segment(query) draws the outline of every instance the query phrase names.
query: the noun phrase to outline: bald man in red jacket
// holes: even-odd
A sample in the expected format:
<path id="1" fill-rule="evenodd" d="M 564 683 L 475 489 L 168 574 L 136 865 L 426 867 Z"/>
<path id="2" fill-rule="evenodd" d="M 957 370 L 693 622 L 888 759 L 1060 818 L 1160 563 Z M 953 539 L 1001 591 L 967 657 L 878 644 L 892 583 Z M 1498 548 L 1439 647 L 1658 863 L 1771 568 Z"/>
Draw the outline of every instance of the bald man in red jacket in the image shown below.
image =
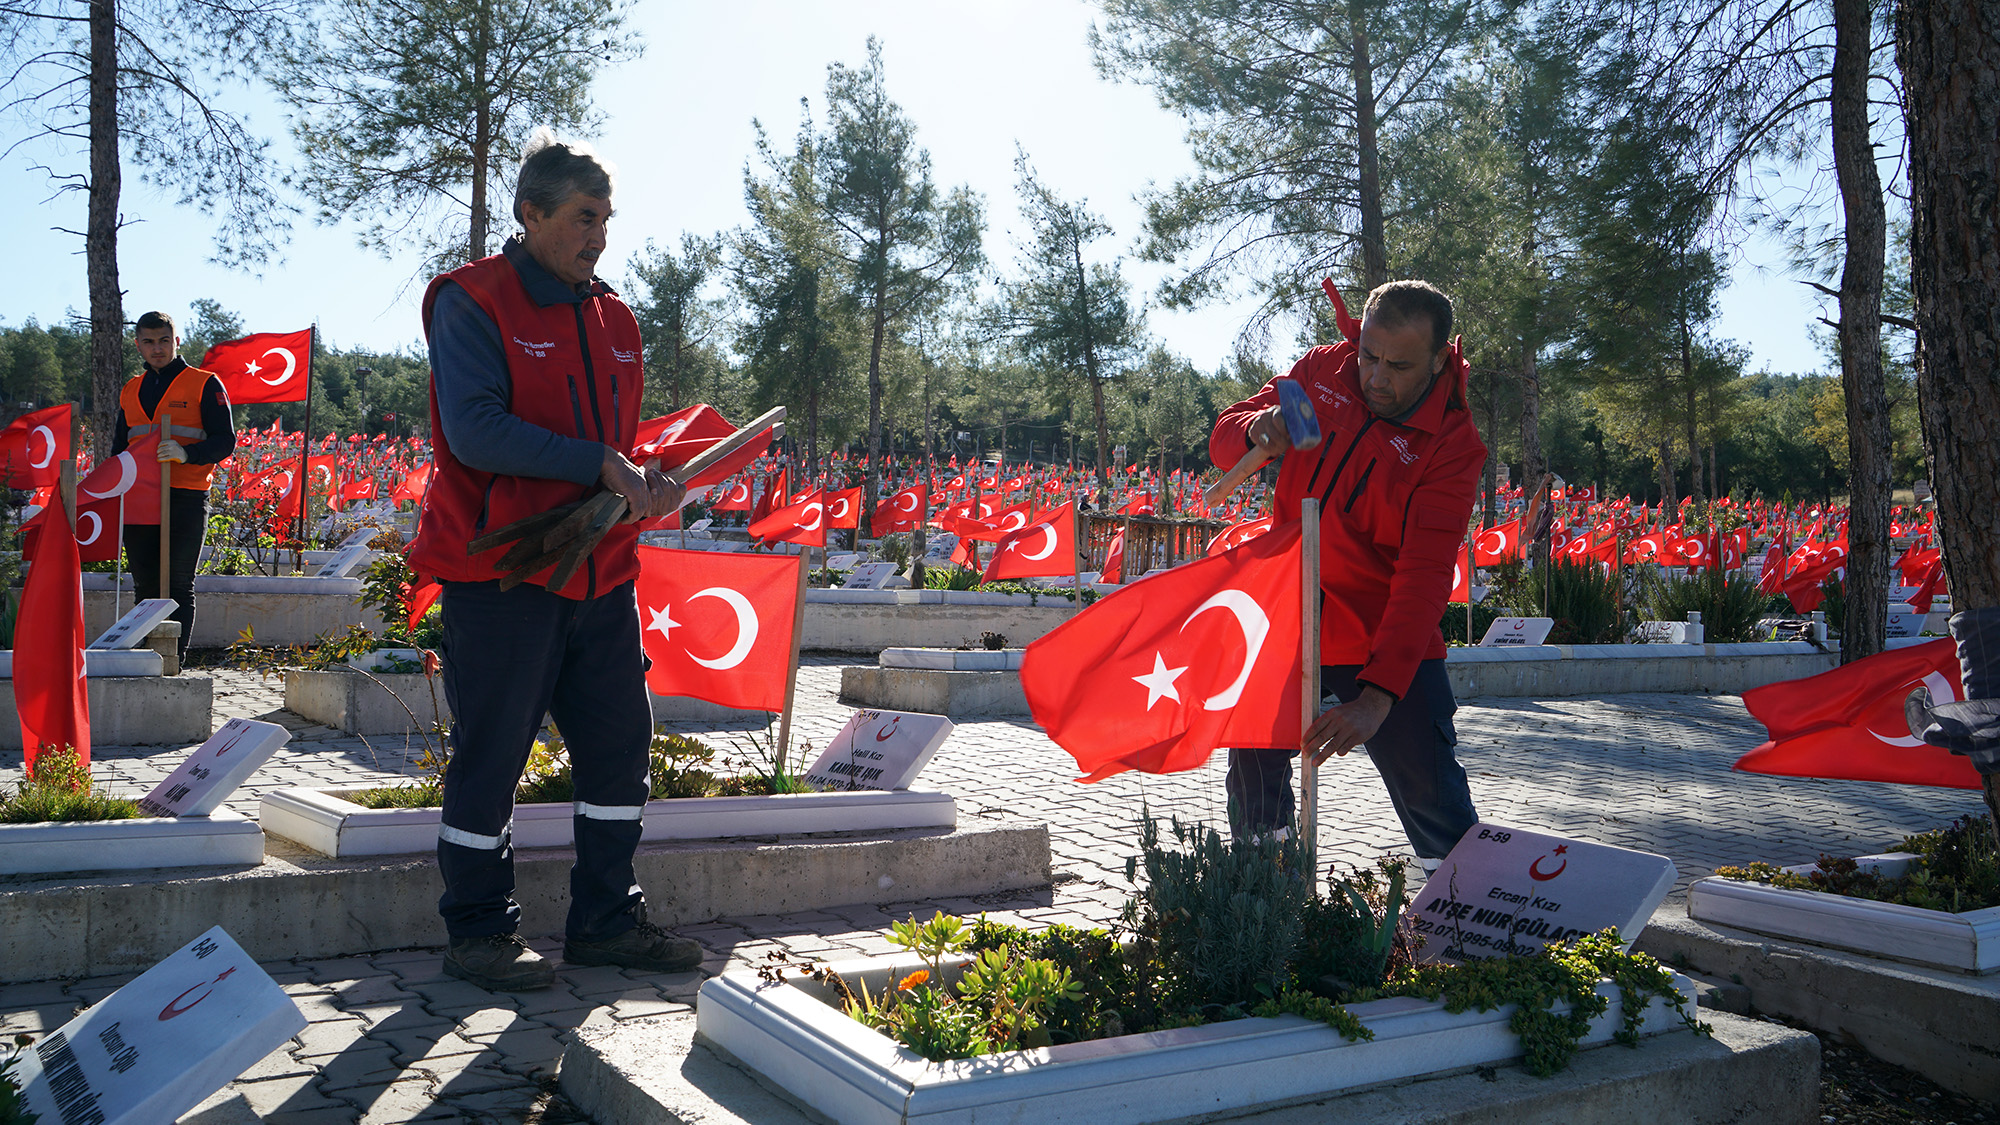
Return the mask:
<path id="1" fill-rule="evenodd" d="M 1313 449 L 1292 451 L 1273 385 L 1222 412 L 1211 437 L 1211 459 L 1225 470 L 1255 447 L 1282 458 L 1276 497 L 1277 522 L 1297 519 L 1307 497 L 1320 501 L 1322 691 L 1339 699 L 1310 728 L 1306 742 L 1316 762 L 1364 746 L 1382 777 L 1417 856 L 1432 868 L 1476 820 L 1465 772 L 1455 759 L 1454 701 L 1444 666 L 1446 650 L 1440 626 L 1487 452 L 1465 400 L 1466 363 L 1450 340 L 1453 306 L 1444 294 L 1424 281 L 1396 281 L 1369 294 L 1357 339 L 1314 348 L 1289 373 L 1314 403 L 1324 440 Z M 1226 781 L 1233 829 L 1243 837 L 1289 828 L 1294 813 L 1289 750 L 1234 749 Z"/>

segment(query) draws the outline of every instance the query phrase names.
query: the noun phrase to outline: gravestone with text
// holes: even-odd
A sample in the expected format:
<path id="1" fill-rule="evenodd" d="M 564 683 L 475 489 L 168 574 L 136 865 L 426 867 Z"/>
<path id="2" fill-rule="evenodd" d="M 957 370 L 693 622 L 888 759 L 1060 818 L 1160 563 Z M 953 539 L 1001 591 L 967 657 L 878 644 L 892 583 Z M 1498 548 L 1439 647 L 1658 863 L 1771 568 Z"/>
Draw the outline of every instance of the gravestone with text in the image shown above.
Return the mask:
<path id="1" fill-rule="evenodd" d="M 1426 962 L 1456 962 L 1530 953 L 1545 945 L 1615 928 L 1629 947 L 1673 885 L 1677 871 L 1668 857 L 1481 822 L 1468 831 L 1406 908 L 1404 917 L 1417 943 L 1416 959 Z"/>
<path id="2" fill-rule="evenodd" d="M 955 727 L 945 716 L 924 713 L 866 710 L 855 712 L 803 776 L 808 785 L 825 790 L 875 789 L 880 790 L 906 789 Z"/>
<path id="3" fill-rule="evenodd" d="M 897 571 L 895 564 L 888 562 L 869 562 L 856 565 L 849 571 L 842 588 L 846 589 L 869 590 L 881 589 L 884 582 Z"/>
<path id="4" fill-rule="evenodd" d="M 288 731 L 280 725 L 253 719 L 235 718 L 228 721 L 138 803 L 148 815 L 158 817 L 188 817 L 208 815 L 291 737 Z"/>
<path id="5" fill-rule="evenodd" d="M 172 598 L 154 598 L 141 601 L 85 647 L 92 649 L 113 650 L 136 648 L 149 637 L 153 629 L 168 618 L 178 606 Z"/>
<path id="6" fill-rule="evenodd" d="M 329 578 L 342 578 L 350 576 L 351 572 L 366 561 L 371 552 L 367 539 L 357 543 L 350 543 L 339 548 L 336 553 L 316 570 L 312 577 Z"/>
<path id="7" fill-rule="evenodd" d="M 1493 620 L 1480 642 L 1480 647 L 1523 647 L 1538 646 L 1544 643 L 1553 625 L 1553 619 L 1542 617 L 1501 617 Z"/>
<path id="8" fill-rule="evenodd" d="M 46 1125 L 156 1125 L 172 1122 L 305 1029 L 308 1021 L 293 1001 L 218 925 L 21 1052 L 15 1079 L 21 1083 L 24 1108 Z"/>

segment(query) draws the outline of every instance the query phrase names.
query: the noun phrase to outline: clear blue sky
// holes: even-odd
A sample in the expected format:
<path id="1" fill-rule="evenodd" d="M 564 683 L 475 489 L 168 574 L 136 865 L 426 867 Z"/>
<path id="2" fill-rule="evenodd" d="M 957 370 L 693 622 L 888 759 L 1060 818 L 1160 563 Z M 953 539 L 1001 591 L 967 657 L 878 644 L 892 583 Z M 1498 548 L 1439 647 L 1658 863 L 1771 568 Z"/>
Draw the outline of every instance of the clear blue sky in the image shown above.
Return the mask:
<path id="1" fill-rule="evenodd" d="M 630 255 L 648 239 L 676 246 L 683 230 L 708 235 L 743 224 L 742 171 L 753 154 L 753 116 L 782 142 L 796 130 L 801 95 L 811 97 L 817 119 L 828 62 L 860 63 L 870 32 L 882 38 L 890 92 L 914 120 L 941 185 L 969 184 L 987 199 L 989 257 L 1005 269 L 1013 257 L 1015 143 L 1023 145 L 1047 182 L 1067 197 L 1083 197 L 1111 222 L 1119 246 L 1130 246 L 1141 220 L 1134 193 L 1190 170 L 1179 119 L 1159 108 L 1149 89 L 1098 78 L 1084 38 L 1095 11 L 1079 0 L 846 0 L 840 3 L 756 0 L 727 4 L 645 0 L 634 16 L 648 47 L 644 57 L 603 74 L 595 89 L 607 125 L 595 142 L 621 173 L 606 279 L 621 284 Z M 192 298 L 210 297 L 242 315 L 251 330 L 290 330 L 318 320 L 325 340 L 336 347 L 400 348 L 420 340 L 412 259 L 389 261 L 357 247 L 350 226 L 322 227 L 301 216 L 283 256 L 257 277 L 208 265 L 208 232 L 201 214 L 172 205 L 127 174 L 120 258 L 128 317 L 155 307 L 182 314 Z M 54 154 L 23 149 L 0 166 L 0 196 L 17 216 L 11 268 L 0 275 L 0 323 L 51 322 L 88 306 L 80 240 L 51 229 L 84 225 L 80 192 L 51 200 L 46 178 L 27 167 Z M 1820 366 L 1805 333 L 1822 302 L 1779 270 L 1776 248 L 1752 242 L 1735 265 L 1716 332 L 1750 348 L 1755 366 L 1792 374 Z M 1170 347 L 1210 371 L 1230 352 L 1247 310 L 1223 305 L 1188 314 L 1151 309 L 1148 327 Z M 230 93 L 258 129 L 275 137 L 274 157 L 290 159 L 280 104 L 265 90 Z M 1128 261 L 1126 270 L 1144 297 L 1161 268 Z M 1279 333 L 1270 359 L 1289 364 L 1289 333 Z M 82 156 L 70 154 L 60 167 L 81 167 Z"/>

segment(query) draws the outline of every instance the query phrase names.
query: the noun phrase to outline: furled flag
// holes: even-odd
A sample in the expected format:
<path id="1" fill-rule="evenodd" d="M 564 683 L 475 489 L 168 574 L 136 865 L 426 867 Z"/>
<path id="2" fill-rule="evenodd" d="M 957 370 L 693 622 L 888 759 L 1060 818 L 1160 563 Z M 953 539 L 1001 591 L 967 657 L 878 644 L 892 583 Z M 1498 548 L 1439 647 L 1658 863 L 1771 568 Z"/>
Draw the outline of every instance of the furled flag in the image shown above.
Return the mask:
<path id="1" fill-rule="evenodd" d="M 1041 513 L 1033 523 L 1007 534 L 999 540 L 992 559 L 985 570 L 982 581 L 1032 577 L 1050 577 L 1071 575 L 1076 573 L 1075 514 L 1073 503 Z"/>
<path id="2" fill-rule="evenodd" d="M 793 633 L 803 557 L 686 551 L 643 545 L 639 547 L 640 572 L 636 587 L 644 651 L 653 663 L 645 678 L 655 694 L 701 699 L 727 707 L 779 711 L 784 707 L 788 673 L 798 640 Z"/>
<path id="3" fill-rule="evenodd" d="M 312 351 L 312 328 L 286 333 L 255 333 L 239 339 L 218 343 L 207 350 L 199 366 L 218 375 L 232 405 L 303 401 L 307 399 Z"/>
<path id="4" fill-rule="evenodd" d="M 871 520 L 871 530 L 878 535 L 915 530 L 923 524 L 928 510 L 928 492 L 924 485 L 920 483 L 896 492 L 878 505 Z"/>
<path id="5" fill-rule="evenodd" d="M 147 434 L 131 440 L 127 449 L 92 469 L 76 486 L 79 505 L 123 496 L 129 502 L 124 507 L 123 522 L 128 525 L 157 525 L 159 520 L 160 464 L 157 459 L 157 434 Z"/>
<path id="6" fill-rule="evenodd" d="M 863 490 L 859 487 L 827 493 L 826 499 L 826 522 L 829 529 L 859 530 L 859 513 Z"/>
<path id="7" fill-rule="evenodd" d="M 1295 521 L 1219 556 L 1197 560 L 1110 594 L 1027 646 L 1019 679 L 1033 715 L 1049 736 L 1073 756 L 1089 782 L 1131 769 L 1160 774 L 1196 768 L 1220 746 L 1292 749 L 1300 746 L 1300 530 Z"/>
<path id="8" fill-rule="evenodd" d="M 1766 727 L 1770 739 L 1736 761 L 1736 770 L 1778 775 L 1888 782 L 1971 789 L 1981 789 L 1981 778 L 1969 759 L 1929 745 L 1909 729 L 1904 703 L 1915 688 L 1927 688 L 1932 704 L 1960 700 L 1960 665 L 1953 640 L 1941 639 L 1914 646 L 1885 651 L 1815 676 L 1763 686 L 1743 692 L 1744 707 Z"/>
<path id="9" fill-rule="evenodd" d="M 77 539 L 68 527 L 62 503 L 58 501 L 45 508 L 34 520 L 44 528 L 37 556 L 26 578 L 14 630 L 14 696 L 29 771 L 43 748 L 74 747 L 80 763 L 87 766 L 92 745 L 83 649 L 86 643 Z"/>
<path id="10" fill-rule="evenodd" d="M 79 496 L 78 514 L 75 526 L 75 532 L 80 562 L 112 562 L 119 557 L 122 543 L 122 533 L 120 515 L 121 497 L 95 501 Z M 22 558 L 32 563 L 37 555 L 39 538 L 44 524 L 37 518 L 23 527 Z"/>
<path id="11" fill-rule="evenodd" d="M 1123 572 L 1123 558 L 1124 550 L 1123 533 L 1121 529 L 1113 538 L 1108 547 L 1099 580 L 1104 583 L 1113 584 L 1120 584 L 1124 583 Z"/>
<path id="12" fill-rule="evenodd" d="M 68 403 L 23 414 L 0 432 L 0 482 L 9 488 L 26 489 L 47 487 L 57 483 L 62 462 L 69 458 L 71 445 L 72 408 Z"/>
<path id="13" fill-rule="evenodd" d="M 751 539 L 787 542 L 809 546 L 824 547 L 826 540 L 825 504 L 821 490 L 813 489 L 805 493 L 795 502 L 774 508 L 764 518 L 752 522 L 747 530 Z"/>
<path id="14" fill-rule="evenodd" d="M 710 405 L 698 403 L 665 416 L 641 422 L 637 432 L 633 459 L 638 462 L 658 458 L 661 468 L 670 470 L 686 464 L 718 442 L 734 433 L 738 429 Z M 765 451 L 772 431 L 767 430 L 684 484 L 689 494 L 720 483 L 744 468 Z"/>

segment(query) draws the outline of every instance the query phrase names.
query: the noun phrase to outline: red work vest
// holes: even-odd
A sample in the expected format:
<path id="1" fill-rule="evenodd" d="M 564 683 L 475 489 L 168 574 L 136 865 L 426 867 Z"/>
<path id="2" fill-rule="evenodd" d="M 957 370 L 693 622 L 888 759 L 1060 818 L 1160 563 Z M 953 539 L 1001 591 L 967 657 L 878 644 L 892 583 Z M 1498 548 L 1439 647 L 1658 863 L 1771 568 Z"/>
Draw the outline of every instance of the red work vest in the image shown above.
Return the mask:
<path id="1" fill-rule="evenodd" d="M 537 305 L 506 256 L 494 254 L 434 279 L 423 300 L 423 319 L 427 335 L 438 291 L 447 280 L 459 284 L 498 326 L 510 378 L 509 412 L 532 424 L 563 435 L 606 444 L 629 456 L 636 436 L 643 383 L 640 330 L 630 309 L 608 290 L 595 292 L 578 304 Z M 452 453 L 442 424 L 433 382 L 430 404 L 434 465 L 409 563 L 417 572 L 447 581 L 488 581 L 498 577 L 495 567 L 508 544 L 469 558 L 466 544 L 485 532 L 585 497 L 599 489 L 563 480 L 487 473 L 462 463 Z M 568 583 L 554 592 L 577 600 L 596 596 L 637 577 L 637 525 L 617 524 Z M 527 580 L 545 586 L 554 565 Z"/>
<path id="2" fill-rule="evenodd" d="M 139 390 L 144 375 L 131 378 L 121 391 L 120 399 L 130 438 L 135 438 L 154 432 L 161 424 L 167 427 L 166 437 L 185 445 L 203 440 L 207 435 L 201 424 L 201 399 L 208 381 L 214 374 L 188 364 L 173 378 L 156 405 L 153 415 L 148 416 L 141 406 Z M 213 482 L 214 464 L 172 463 L 169 480 L 171 487 L 207 492 Z"/>

